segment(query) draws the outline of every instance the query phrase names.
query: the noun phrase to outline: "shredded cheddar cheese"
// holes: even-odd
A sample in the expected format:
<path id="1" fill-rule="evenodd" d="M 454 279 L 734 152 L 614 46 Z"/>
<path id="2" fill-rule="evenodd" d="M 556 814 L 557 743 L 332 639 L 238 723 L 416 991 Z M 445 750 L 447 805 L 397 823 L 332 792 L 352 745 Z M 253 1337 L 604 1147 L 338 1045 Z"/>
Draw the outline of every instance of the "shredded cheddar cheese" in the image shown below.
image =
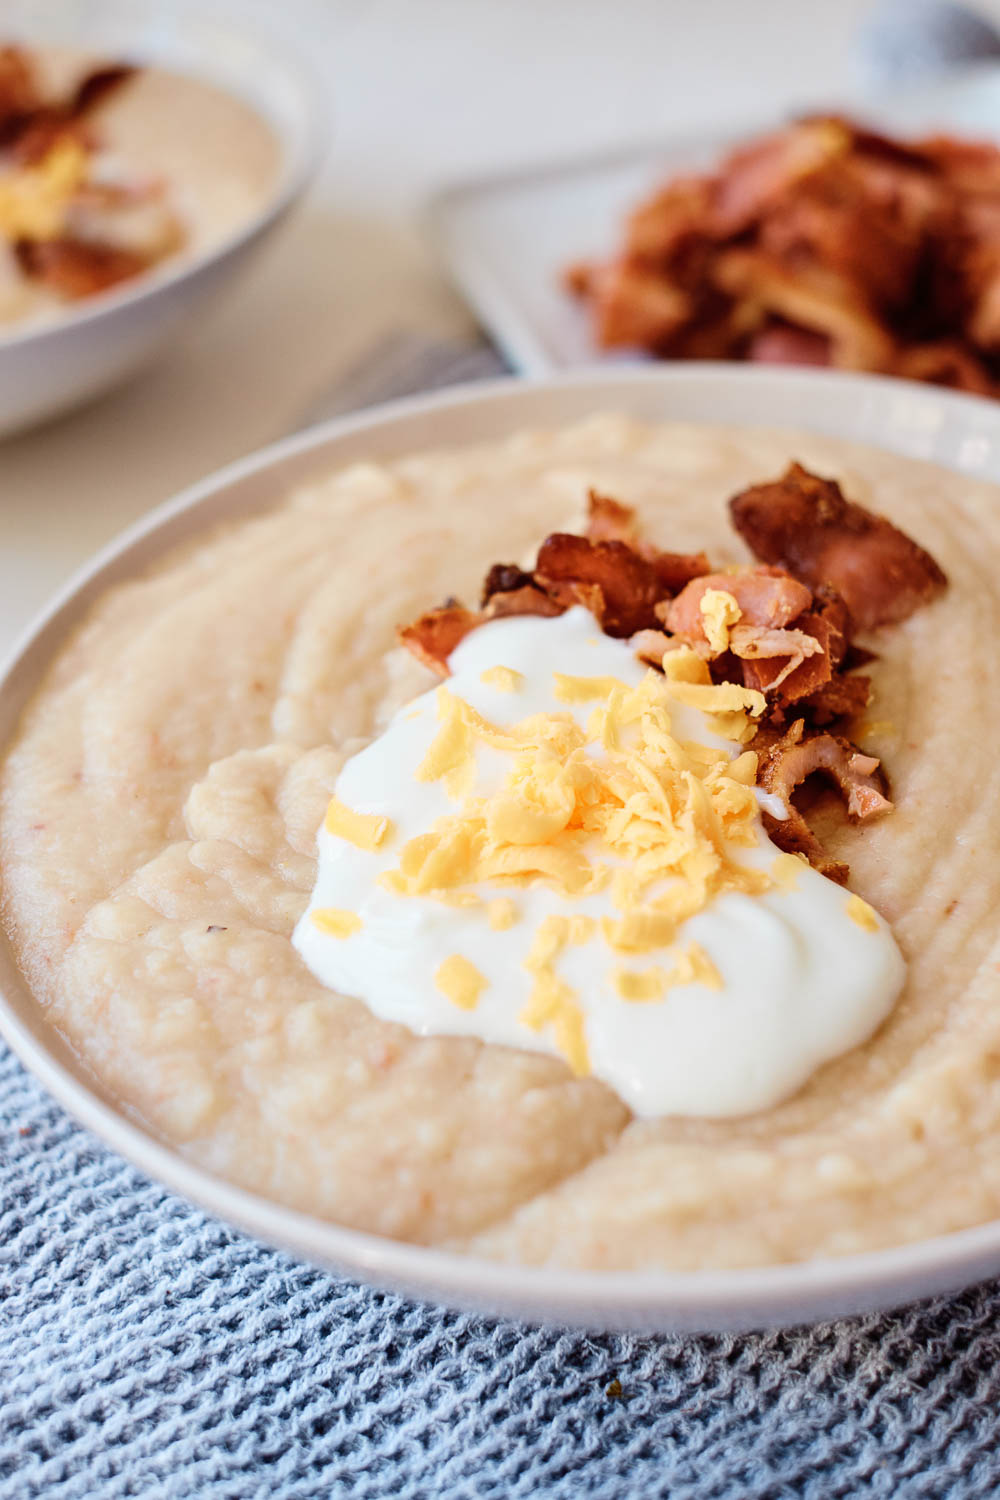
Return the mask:
<path id="1" fill-rule="evenodd" d="M 311 921 L 325 935 L 340 939 L 346 938 L 361 930 L 362 925 L 361 919 L 355 912 L 338 908 L 318 908 L 311 913 Z"/>
<path id="2" fill-rule="evenodd" d="M 538 1033 L 550 1025 L 555 1044 L 577 1076 L 586 1076 L 591 1071 L 586 1041 L 583 1012 L 571 987 L 554 973 L 554 963 L 567 944 L 574 941 L 586 942 L 591 930 L 578 918 L 550 915 L 539 926 L 524 966 L 535 976 L 531 996 L 519 1018 L 522 1024 Z"/>
<path id="3" fill-rule="evenodd" d="M 487 906 L 487 918 L 490 926 L 493 930 L 500 931 L 506 930 L 513 926 L 518 920 L 518 910 L 516 904 L 510 898 L 498 898 L 489 902 Z"/>
<path id="4" fill-rule="evenodd" d="M 550 1029 L 553 1043 L 580 1077 L 589 1072 L 584 1013 L 571 986 L 555 971 L 566 946 L 600 935 L 613 952 L 630 956 L 672 949 L 680 926 L 725 889 L 754 893 L 773 885 L 773 876 L 735 860 L 731 847 L 756 842 L 755 754 L 678 740 L 670 716 L 680 702 L 705 712 L 722 737 L 740 744 L 754 733 L 751 718 L 765 707 L 762 695 L 731 684 L 713 685 L 707 666 L 694 652 L 671 651 L 660 674 L 650 671 L 636 687 L 612 677 L 555 675 L 555 695 L 564 703 L 595 705 L 584 728 L 567 712 L 534 714 L 501 729 L 444 685 L 437 692 L 437 730 L 415 775 L 419 781 L 440 781 L 455 809 L 401 847 L 397 865 L 379 877 L 385 887 L 399 896 L 429 897 L 451 903 L 480 900 L 482 886 L 522 886 L 541 880 L 570 901 L 609 887 L 617 914 L 597 922 L 581 913 L 547 917 L 536 932 L 525 965 L 534 979 L 530 1000 L 518 1019 L 535 1032 Z M 625 999 L 654 999 L 676 984 L 722 985 L 716 968 L 695 943 L 682 952 L 670 951 L 670 965 L 640 974 L 619 969 L 614 982 Z M 462 1008 L 474 1008 L 485 981 L 468 961 L 454 954 L 434 974 L 438 988 Z M 331 803 L 333 830 L 369 849 L 386 836 L 372 819 Z M 477 795 L 477 750 L 483 747 L 506 754 L 509 765 L 501 783 L 488 795 Z M 486 918 L 497 931 L 517 920 L 513 902 L 487 901 Z"/>
<path id="5" fill-rule="evenodd" d="M 476 1008 L 481 993 L 487 986 L 487 981 L 477 968 L 470 961 L 458 954 L 453 954 L 443 961 L 436 971 L 434 977 L 437 988 L 458 1008 L 471 1011 Z"/>
<path id="6" fill-rule="evenodd" d="M 541 878 L 565 895 L 578 896 L 602 888 L 626 866 L 632 877 L 626 896 L 616 900 L 624 916 L 605 934 L 613 946 L 632 949 L 670 944 L 675 927 L 723 889 L 758 891 L 771 883 L 769 876 L 733 861 L 726 845 L 754 843 L 757 809 L 753 788 L 757 757 L 747 751 L 730 761 L 725 750 L 679 742 L 671 732 L 671 702 L 696 692 L 699 708 L 736 720 L 736 739 L 750 728 L 747 712 L 763 709 L 763 696 L 728 684 L 712 685 L 705 663 L 692 653 L 674 652 L 668 678 L 651 672 L 634 688 L 612 678 L 560 678 L 558 690 L 598 704 L 585 731 L 567 714 L 537 714 L 500 730 L 444 687 L 438 690 L 439 729 L 417 773 L 418 780 L 442 780 L 459 808 L 402 847 L 398 868 L 387 873 L 382 882 L 400 895 L 436 895 L 483 883 L 523 884 Z M 474 796 L 476 746 L 482 744 L 509 752 L 512 763 L 503 784 L 488 798 Z"/>
<path id="7" fill-rule="evenodd" d="M 380 847 L 390 835 L 392 830 L 391 821 L 383 815 L 357 813 L 341 802 L 337 797 L 333 797 L 328 806 L 324 822 L 326 831 L 351 843 L 362 850 L 373 851 Z"/>
<path id="8" fill-rule="evenodd" d="M 560 701 L 570 703 L 582 703 L 597 700 L 604 700 L 624 686 L 617 678 L 604 676 L 590 677 L 574 676 L 556 672 L 554 676 L 556 698 Z"/>
<path id="9" fill-rule="evenodd" d="M 781 852 L 775 858 L 772 864 L 771 873 L 775 884 L 781 889 L 787 891 L 796 889 L 799 877 L 803 868 L 803 861 L 795 855 L 787 852 Z"/>
<path id="10" fill-rule="evenodd" d="M 480 679 L 485 685 L 491 686 L 502 692 L 516 692 L 523 686 L 524 678 L 522 673 L 502 665 L 497 665 L 482 671 Z"/>
<path id="11" fill-rule="evenodd" d="M 849 897 L 846 906 L 847 916 L 865 931 L 874 932 L 879 931 L 879 924 L 873 908 L 858 895 L 854 894 Z"/>
<path id="12" fill-rule="evenodd" d="M 37 164 L 0 176 L 0 231 L 11 240 L 22 239 L 49 240 L 63 233 L 68 202 L 85 180 L 87 173 L 87 153 L 80 143 L 67 137 L 55 143 Z"/>
<path id="13" fill-rule="evenodd" d="M 589 1055 L 585 1037 L 583 1013 L 571 988 L 548 970 L 537 975 L 529 1003 L 518 1019 L 530 1029 L 540 1033 L 548 1024 L 552 1026 L 553 1040 L 576 1076 L 583 1077 L 590 1073 Z"/>
<path id="14" fill-rule="evenodd" d="M 706 589 L 698 603 L 703 619 L 703 628 L 708 645 L 716 656 L 729 648 L 729 627 L 738 623 L 742 616 L 742 612 L 736 598 L 729 592 L 717 589 Z"/>
<path id="15" fill-rule="evenodd" d="M 656 964 L 643 971 L 628 970 L 620 968 L 612 972 L 612 983 L 622 999 L 631 1002 L 644 1002 L 660 1000 L 672 987 L 693 984 L 700 984 L 712 990 L 720 990 L 724 985 L 715 964 L 699 944 L 691 942 L 683 952 L 672 954 L 674 961 L 669 971 Z"/>
<path id="16" fill-rule="evenodd" d="M 666 974 L 660 966 L 654 966 L 642 972 L 620 969 L 612 972 L 612 984 L 622 999 L 631 1002 L 660 1001 L 666 992 Z"/>

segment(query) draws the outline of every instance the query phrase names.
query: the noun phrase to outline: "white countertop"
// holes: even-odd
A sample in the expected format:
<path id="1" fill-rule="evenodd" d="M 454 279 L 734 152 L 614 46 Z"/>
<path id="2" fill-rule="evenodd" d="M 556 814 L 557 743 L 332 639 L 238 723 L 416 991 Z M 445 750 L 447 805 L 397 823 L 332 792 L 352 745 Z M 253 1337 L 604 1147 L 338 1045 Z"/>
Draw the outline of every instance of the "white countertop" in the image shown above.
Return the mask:
<path id="1" fill-rule="evenodd" d="M 331 146 L 311 196 L 236 292 L 156 367 L 86 410 L 0 445 L 0 653 L 67 574 L 116 531 L 185 484 L 294 427 L 313 399 L 388 330 L 413 327 L 449 334 L 468 328 L 468 317 L 435 266 L 420 231 L 420 206 L 430 189 L 455 178 L 780 112 L 788 106 L 840 98 L 851 84 L 850 45 L 867 1 L 732 0 L 473 0 L 282 0 L 281 11 L 329 85 Z"/>

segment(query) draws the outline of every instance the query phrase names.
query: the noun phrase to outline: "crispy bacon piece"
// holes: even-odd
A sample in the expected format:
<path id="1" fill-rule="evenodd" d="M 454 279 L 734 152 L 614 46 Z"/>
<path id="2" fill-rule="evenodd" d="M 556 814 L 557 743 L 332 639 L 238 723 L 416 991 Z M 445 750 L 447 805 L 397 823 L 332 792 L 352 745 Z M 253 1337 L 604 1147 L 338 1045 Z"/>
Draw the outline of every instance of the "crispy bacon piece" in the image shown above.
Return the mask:
<path id="1" fill-rule="evenodd" d="M 603 622 L 607 613 L 604 593 L 600 585 L 576 579 L 567 579 L 560 581 L 550 580 L 546 582 L 547 596 L 551 602 L 555 603 L 559 612 L 578 606 L 587 609 L 599 623 Z"/>
<path id="2" fill-rule="evenodd" d="M 831 678 L 832 670 L 828 656 L 820 642 L 804 628 L 788 629 L 771 629 L 753 626 L 737 626 L 731 631 L 730 650 L 741 661 L 743 685 L 774 697 L 780 694 L 781 702 L 790 703 L 814 691 Z"/>
<path id="3" fill-rule="evenodd" d="M 491 619 L 522 615 L 531 615 L 545 617 L 554 617 L 563 613 L 566 606 L 560 603 L 529 582 L 517 588 L 495 592 L 489 598 L 484 611 L 484 619 Z"/>
<path id="4" fill-rule="evenodd" d="M 823 479 L 794 462 L 782 478 L 750 487 L 729 501 L 733 524 L 755 555 L 768 564 L 779 564 L 811 588 L 830 587 L 841 596 L 855 626 L 863 630 L 903 620 L 946 586 L 947 578 L 931 556 L 887 520 L 846 499 L 836 481 Z"/>
<path id="5" fill-rule="evenodd" d="M 588 538 L 564 533 L 552 533 L 539 550 L 534 573 L 536 583 L 561 603 L 585 603 L 593 609 L 605 633 L 618 637 L 628 637 L 645 628 L 656 628 L 654 606 L 663 591 L 654 566 L 626 543 L 616 540 L 592 542 Z"/>
<path id="6" fill-rule="evenodd" d="M 690 176 L 676 178 L 630 214 L 626 228 L 626 247 L 629 260 L 652 266 L 672 264 L 682 270 L 708 242 L 707 220 L 711 214 L 716 185 L 712 177 Z"/>
<path id="7" fill-rule="evenodd" d="M 729 574 L 713 574 L 697 577 L 686 585 L 672 602 L 658 605 L 656 613 L 669 630 L 690 642 L 706 641 L 701 601 L 708 589 L 732 594 L 741 610 L 741 623 L 771 629 L 784 627 L 810 607 L 812 596 L 811 590 L 779 568 L 764 566 Z"/>
<path id="8" fill-rule="evenodd" d="M 806 731 L 803 720 L 796 720 L 781 736 L 770 736 L 762 730 L 750 744 L 758 754 L 757 784 L 780 799 L 789 814 L 783 821 L 764 813 L 765 825 L 772 840 L 787 852 L 803 853 L 821 873 L 842 884 L 847 878 L 849 867 L 828 857 L 800 811 L 793 804 L 793 794 L 809 776 L 819 773 L 831 782 L 844 798 L 848 817 L 853 821 L 867 821 L 891 811 L 892 805 L 885 794 L 885 782 L 879 771 L 879 760 L 865 754 L 844 737 L 821 731 Z"/>
<path id="9" fill-rule="evenodd" d="M 1000 152 L 994 142 L 962 140 L 945 136 L 934 136 L 920 143 L 920 153 L 951 181 L 960 191 L 979 196 L 1000 195 Z"/>
<path id="10" fill-rule="evenodd" d="M 770 134 L 732 152 L 722 165 L 712 198 L 711 223 L 717 237 L 730 237 L 743 234 L 764 216 L 770 208 L 829 162 L 849 150 L 850 134 L 844 122 L 831 118 L 804 121 L 784 130 Z"/>
<path id="11" fill-rule="evenodd" d="M 500 593 L 509 593 L 531 585 L 533 581 L 532 575 L 515 564 L 494 564 L 487 573 L 481 592 L 481 607 L 485 608 L 493 596 Z"/>
<path id="12" fill-rule="evenodd" d="M 591 270 L 588 283 L 588 294 L 592 302 L 598 341 L 603 347 L 636 346 L 665 351 L 672 337 L 687 325 L 695 311 L 695 305 L 687 292 L 660 273 L 624 262 L 618 262 Z"/>
<path id="13" fill-rule="evenodd" d="M 630 643 L 635 654 L 640 660 L 660 668 L 664 654 L 675 647 L 675 639 L 660 630 L 646 629 L 638 632 L 632 639 Z"/>
<path id="14" fill-rule="evenodd" d="M 120 63 L 107 64 L 92 70 L 81 78 L 69 96 L 61 100 L 43 100 L 29 55 L 19 47 L 0 47 L 0 144 L 11 148 L 17 161 L 38 161 L 58 138 L 69 135 L 82 139 L 80 121 L 139 71 L 134 66 Z"/>
<path id="15" fill-rule="evenodd" d="M 483 622 L 483 614 L 466 609 L 463 605 L 450 603 L 427 612 L 411 625 L 399 628 L 397 633 L 400 643 L 406 647 L 424 664 L 443 677 L 449 676 L 448 658 L 457 645 L 474 629 Z"/>
<path id="16" fill-rule="evenodd" d="M 830 659 L 832 668 L 837 671 L 845 662 L 850 646 L 850 618 L 844 601 L 836 591 L 822 584 L 815 590 L 812 607 L 808 616 L 809 624 L 798 622 L 803 629 L 809 629 L 822 643 Z M 852 667 L 874 659 L 874 654 L 855 647 L 859 660 L 851 662 Z"/>
<path id="17" fill-rule="evenodd" d="M 138 275 L 149 267 L 148 258 L 130 250 L 100 243 L 64 237 L 50 240 L 19 240 L 14 248 L 18 261 L 26 275 L 50 287 L 60 295 L 72 300 L 88 297 Z"/>
<path id="18" fill-rule="evenodd" d="M 713 281 L 729 296 L 754 301 L 768 313 L 827 338 L 831 363 L 841 368 L 879 371 L 889 369 L 895 355 L 896 341 L 848 279 L 840 272 L 817 261 L 789 265 L 766 251 L 738 247 L 720 252 L 713 266 Z"/>
<path id="19" fill-rule="evenodd" d="M 590 306 L 597 341 L 604 346 L 632 346 L 669 358 L 729 358 L 878 370 L 992 395 L 1000 393 L 1000 148 L 994 143 L 957 141 L 941 137 L 912 142 L 893 139 L 845 118 L 815 116 L 759 138 L 729 153 L 713 171 L 673 178 L 637 207 L 627 218 L 619 254 L 606 263 L 577 264 L 566 271 L 567 286 Z"/>
<path id="20" fill-rule="evenodd" d="M 862 674 L 849 674 L 836 673 L 824 684 L 798 701 L 807 710 L 812 723 L 819 726 L 825 726 L 839 719 L 852 717 L 867 708 L 871 700 L 871 678 Z"/>
<path id="21" fill-rule="evenodd" d="M 673 595 L 680 592 L 694 579 L 708 574 L 712 569 L 706 553 L 689 554 L 641 549 L 653 567 L 663 593 Z"/>
<path id="22" fill-rule="evenodd" d="M 777 675 L 771 676 L 772 663 L 745 661 L 743 679 L 745 686 L 754 687 L 787 706 L 804 699 L 810 700 L 832 681 L 846 651 L 846 609 L 837 596 L 818 600 L 818 607 L 796 618 L 795 631 L 784 631 L 785 635 L 801 634 L 813 643 L 813 649 L 803 651 L 799 659 L 790 659 Z"/>
<path id="23" fill-rule="evenodd" d="M 850 872 L 849 865 L 828 855 L 802 815 L 793 808 L 786 819 L 778 819 L 765 810 L 762 811 L 762 820 L 767 835 L 778 848 L 787 853 L 804 856 L 811 866 L 822 875 L 840 885 L 846 885 Z"/>

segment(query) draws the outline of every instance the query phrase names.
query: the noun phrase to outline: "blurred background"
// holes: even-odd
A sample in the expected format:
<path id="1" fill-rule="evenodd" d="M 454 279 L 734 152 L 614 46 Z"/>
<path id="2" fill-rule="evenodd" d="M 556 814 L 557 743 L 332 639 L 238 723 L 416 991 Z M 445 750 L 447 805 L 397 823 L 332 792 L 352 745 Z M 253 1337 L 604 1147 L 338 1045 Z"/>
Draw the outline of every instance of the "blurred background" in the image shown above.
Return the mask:
<path id="1" fill-rule="evenodd" d="M 286 0 L 274 5 L 228 2 L 225 13 L 265 19 L 303 53 L 317 76 L 328 139 L 318 177 L 291 221 L 242 283 L 163 359 L 124 387 L 75 414 L 0 444 L 0 498 L 4 559 L 0 607 L 0 640 L 4 643 L 75 565 L 128 521 L 198 476 L 304 423 L 380 340 L 404 328 L 450 339 L 471 335 L 475 324 L 447 279 L 428 241 L 423 216 L 427 195 L 450 181 L 726 125 L 755 124 L 806 107 L 838 102 L 884 78 L 897 64 L 899 47 L 920 53 L 928 11 L 922 0 L 886 7 L 863 0 L 614 0 Z M 977 10 L 1000 25 L 1000 0 L 982 0 Z"/>

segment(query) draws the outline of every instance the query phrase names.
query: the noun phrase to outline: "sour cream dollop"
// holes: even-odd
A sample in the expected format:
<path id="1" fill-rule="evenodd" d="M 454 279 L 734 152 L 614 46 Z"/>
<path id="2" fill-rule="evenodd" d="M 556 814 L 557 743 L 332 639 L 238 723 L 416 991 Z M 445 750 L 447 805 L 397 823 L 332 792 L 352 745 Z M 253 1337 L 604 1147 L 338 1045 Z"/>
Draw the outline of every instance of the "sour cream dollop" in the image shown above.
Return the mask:
<path id="1" fill-rule="evenodd" d="M 733 1116 L 765 1109 L 797 1090 L 821 1064 L 863 1042 L 887 1016 L 903 984 L 905 964 L 887 924 L 871 908 L 800 861 L 779 854 L 754 811 L 747 843 L 726 850 L 736 865 L 772 876 L 761 891 L 723 890 L 679 925 L 668 951 L 625 955 L 609 946 L 608 927 L 621 919 L 621 898 L 610 885 L 572 895 L 537 877 L 526 884 L 483 880 L 454 901 L 392 889 L 402 849 L 473 799 L 494 796 L 510 775 L 510 753 L 478 743 L 459 790 L 453 778 L 417 779 L 441 733 L 442 698 L 432 690 L 402 708 L 379 737 L 345 764 L 335 790 L 335 804 L 360 823 L 319 829 L 317 884 L 292 940 L 306 964 L 325 986 L 364 1001 L 374 1013 L 423 1035 L 454 1034 L 554 1054 L 609 1084 L 637 1115 Z M 518 616 L 476 628 L 451 654 L 447 693 L 500 730 L 536 715 L 570 716 L 583 728 L 593 724 L 594 701 L 566 701 L 565 679 L 614 679 L 627 690 L 639 687 L 647 673 L 625 642 L 606 637 L 588 612 L 578 607 L 554 619 Z M 671 733 L 680 742 L 712 747 L 734 761 L 745 747 L 716 733 L 720 719 L 686 703 L 671 705 Z M 576 1037 L 543 996 L 572 997 L 565 1014 L 576 1017 Z M 545 932 L 566 929 L 572 921 L 572 940 L 546 947 Z M 539 937 L 547 984 L 539 1006 Z"/>

